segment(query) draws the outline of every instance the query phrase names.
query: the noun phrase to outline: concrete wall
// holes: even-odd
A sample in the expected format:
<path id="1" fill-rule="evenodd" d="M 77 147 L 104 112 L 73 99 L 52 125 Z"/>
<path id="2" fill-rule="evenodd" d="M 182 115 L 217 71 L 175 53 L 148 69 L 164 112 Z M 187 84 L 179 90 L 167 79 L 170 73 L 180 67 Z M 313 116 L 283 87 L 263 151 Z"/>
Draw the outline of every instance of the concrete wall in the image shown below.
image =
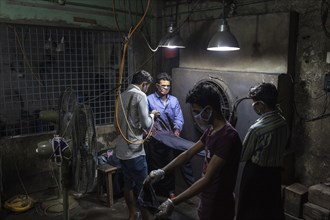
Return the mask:
<path id="1" fill-rule="evenodd" d="M 215 52 L 206 50 L 208 42 L 219 27 L 220 23 L 219 19 L 200 21 L 192 21 L 188 25 L 183 27 L 184 30 L 182 36 L 186 39 L 187 49 L 182 50 L 180 61 L 180 67 L 198 68 L 231 71 L 240 71 L 270 73 L 287 73 L 288 63 L 288 58 L 290 17 L 290 13 L 273 13 L 271 14 L 242 16 L 238 16 L 228 19 L 231 31 L 236 37 L 240 45 L 240 50 L 231 52 Z M 193 32 L 189 34 L 188 29 Z"/>
<path id="2" fill-rule="evenodd" d="M 99 0 L 95 1 L 91 0 L 83 0 L 85 1 L 75 0 L 65 1 L 66 3 L 62 5 L 56 0 L 2 0 L 0 3 L 0 18 L 2 21 L 27 23 L 51 25 L 72 26 L 99 28 L 104 28 L 116 30 L 115 18 L 113 12 L 113 8 L 112 1 L 104 0 Z M 116 13 L 121 30 L 127 30 L 130 26 L 129 20 L 123 15 L 127 14 L 127 9 L 128 5 L 124 5 L 122 1 L 116 1 Z M 132 15 L 132 19 L 140 18 L 141 11 L 138 11 Z M 133 0 L 131 8 L 137 9 L 135 2 Z"/>
<path id="3" fill-rule="evenodd" d="M 226 70 L 251 70 L 264 72 L 288 72 L 292 77 L 294 92 L 294 101 L 289 103 L 294 111 L 294 117 L 290 150 L 294 151 L 296 160 L 295 167 L 295 180 L 307 185 L 311 185 L 320 182 L 325 182 L 330 176 L 330 142 L 328 137 L 330 129 L 329 116 L 317 119 L 322 113 L 329 114 L 328 96 L 323 89 L 324 75 L 330 70 L 330 64 L 326 63 L 326 52 L 330 50 L 330 42 L 322 27 L 321 16 L 321 0 L 259 1 L 247 0 L 245 1 L 236 1 L 235 15 L 228 19 L 232 31 L 243 46 L 247 46 L 247 42 L 256 37 L 261 45 L 259 54 L 247 53 L 253 47 L 252 43 L 249 50 L 243 47 L 241 51 L 225 54 L 211 56 L 204 50 L 211 35 L 211 27 L 215 27 L 212 22 L 217 21 L 222 7 L 221 3 L 206 2 L 195 8 L 194 13 L 189 17 L 189 21 L 184 23 L 181 34 L 189 44 L 194 44 L 194 49 L 189 49 L 181 53 L 180 66 L 196 68 Z M 271 18 L 271 14 L 287 13 L 293 10 L 299 14 L 296 36 L 289 36 L 297 39 L 297 44 L 287 46 L 287 55 L 279 43 L 274 44 L 268 40 L 273 38 L 274 42 L 278 42 L 279 36 L 291 31 L 293 27 L 287 30 L 282 29 L 289 26 L 282 26 L 278 19 L 274 20 L 259 20 L 259 30 L 255 27 L 257 15 L 266 15 Z M 183 23 L 190 11 L 182 5 L 179 18 Z M 292 66 L 286 66 L 285 62 L 295 64 Z M 286 95 L 290 96 L 291 91 L 289 89 Z M 191 11 L 194 5 L 190 5 Z M 190 43 L 193 38 L 194 43 Z M 247 22 L 246 26 L 242 25 Z M 267 38 L 267 42 L 263 42 Z"/>

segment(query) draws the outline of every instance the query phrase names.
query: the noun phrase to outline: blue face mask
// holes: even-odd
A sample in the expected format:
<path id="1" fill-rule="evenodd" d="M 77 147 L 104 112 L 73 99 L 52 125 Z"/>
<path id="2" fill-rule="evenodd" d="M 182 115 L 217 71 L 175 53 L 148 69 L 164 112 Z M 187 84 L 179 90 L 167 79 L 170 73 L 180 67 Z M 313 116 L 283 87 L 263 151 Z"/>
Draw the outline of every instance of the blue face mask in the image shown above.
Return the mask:
<path id="1" fill-rule="evenodd" d="M 207 106 L 205 107 L 196 115 L 194 117 L 196 123 L 202 131 L 204 131 L 209 127 L 210 123 L 210 119 L 212 115 L 212 110 L 206 118 L 205 118 L 202 116 L 204 112 L 207 107 Z"/>

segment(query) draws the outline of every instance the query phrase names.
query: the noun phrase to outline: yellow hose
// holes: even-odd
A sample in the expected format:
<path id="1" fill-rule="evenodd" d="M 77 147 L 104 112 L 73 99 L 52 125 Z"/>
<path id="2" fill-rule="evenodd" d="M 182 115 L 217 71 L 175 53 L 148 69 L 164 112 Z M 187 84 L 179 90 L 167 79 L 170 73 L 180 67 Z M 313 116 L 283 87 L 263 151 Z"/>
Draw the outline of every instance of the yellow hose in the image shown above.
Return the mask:
<path id="1" fill-rule="evenodd" d="M 122 56 L 119 70 L 119 74 L 118 83 L 117 85 L 118 91 L 115 103 L 115 110 L 117 130 L 118 130 L 125 141 L 130 144 L 141 144 L 145 142 L 152 134 L 151 132 L 152 130 L 152 125 L 145 139 L 144 139 L 140 141 L 135 141 L 135 142 L 128 139 L 123 132 L 119 124 L 118 119 L 118 107 L 119 103 L 118 102 L 119 96 L 121 96 L 121 91 L 120 93 L 123 74 L 125 59 L 126 54 L 129 41 L 134 33 L 140 25 L 144 19 L 148 11 L 151 0 L 148 0 L 147 6 L 144 13 L 142 17 L 137 24 L 133 29 L 129 31 L 128 36 L 124 43 Z"/>
<path id="2" fill-rule="evenodd" d="M 28 210 L 33 207 L 34 203 L 33 199 L 27 195 L 16 195 L 4 202 L 4 208 L 14 212 L 23 212 Z"/>

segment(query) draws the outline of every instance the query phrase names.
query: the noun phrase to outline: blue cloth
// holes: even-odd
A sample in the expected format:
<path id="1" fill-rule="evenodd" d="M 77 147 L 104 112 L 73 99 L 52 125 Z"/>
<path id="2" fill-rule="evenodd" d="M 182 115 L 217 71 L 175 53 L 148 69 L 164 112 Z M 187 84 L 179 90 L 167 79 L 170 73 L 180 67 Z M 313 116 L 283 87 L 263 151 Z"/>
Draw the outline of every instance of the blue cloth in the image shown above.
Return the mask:
<path id="1" fill-rule="evenodd" d="M 98 156 L 98 165 L 106 164 L 106 163 L 111 165 L 117 167 L 117 169 L 120 169 L 121 167 L 119 159 L 117 158 L 115 154 L 114 154 L 112 149 L 108 149 L 107 152 L 102 154 L 103 155 Z"/>
<path id="2" fill-rule="evenodd" d="M 184 122 L 183 114 L 178 100 L 176 97 L 169 94 L 167 96 L 166 105 L 164 105 L 164 103 L 161 97 L 155 92 L 147 96 L 148 100 L 149 111 L 151 111 L 155 109 L 159 111 L 160 112 L 160 116 L 165 123 L 170 125 L 172 130 L 177 129 L 182 130 Z"/>
<path id="3" fill-rule="evenodd" d="M 189 149 L 194 143 L 194 142 L 188 140 L 180 137 L 175 136 L 173 133 L 165 132 L 157 132 L 155 136 L 153 137 L 165 145 L 176 150 L 184 151 Z M 206 152 L 202 151 L 197 154 L 203 156 L 204 156 Z"/>
<path id="4" fill-rule="evenodd" d="M 176 155 L 192 146 L 194 144 L 187 140 L 182 139 L 174 135 L 175 130 L 182 130 L 184 122 L 182 111 L 178 99 L 174 96 L 167 94 L 166 96 L 165 105 L 163 99 L 155 92 L 147 96 L 148 101 L 149 111 L 156 110 L 160 112 L 160 116 L 155 119 L 154 125 L 152 131 L 152 137 L 149 142 L 148 153 L 148 165 L 151 170 L 161 168 L 168 164 Z M 160 195 L 167 196 L 175 191 L 175 177 L 174 173 L 166 175 L 164 179 L 154 185 L 156 193 Z M 191 185 L 194 181 L 191 164 L 188 163 L 180 168 L 185 181 Z"/>

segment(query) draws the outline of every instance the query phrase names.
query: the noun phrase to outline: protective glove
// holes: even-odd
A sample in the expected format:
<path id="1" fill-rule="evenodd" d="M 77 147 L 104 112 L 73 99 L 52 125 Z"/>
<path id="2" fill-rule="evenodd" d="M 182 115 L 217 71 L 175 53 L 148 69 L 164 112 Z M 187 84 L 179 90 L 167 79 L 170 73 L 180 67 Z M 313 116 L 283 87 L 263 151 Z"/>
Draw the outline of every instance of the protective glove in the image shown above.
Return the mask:
<path id="1" fill-rule="evenodd" d="M 154 115 L 154 118 L 156 118 L 160 116 L 160 112 L 157 110 L 152 110 L 150 114 Z"/>
<path id="2" fill-rule="evenodd" d="M 159 181 L 159 180 L 163 179 L 165 174 L 164 170 L 160 169 L 156 169 L 158 170 L 152 170 L 149 175 L 148 175 L 144 181 L 144 183 L 147 183 L 152 184 Z"/>
<path id="3" fill-rule="evenodd" d="M 175 136 L 179 137 L 180 135 L 180 130 L 178 129 L 174 129 L 174 132 Z"/>
<path id="4" fill-rule="evenodd" d="M 158 218 L 162 219 L 166 219 L 171 216 L 174 210 L 174 205 L 171 199 L 168 199 L 162 203 L 158 208 L 159 211 L 157 212 L 155 216 Z"/>

